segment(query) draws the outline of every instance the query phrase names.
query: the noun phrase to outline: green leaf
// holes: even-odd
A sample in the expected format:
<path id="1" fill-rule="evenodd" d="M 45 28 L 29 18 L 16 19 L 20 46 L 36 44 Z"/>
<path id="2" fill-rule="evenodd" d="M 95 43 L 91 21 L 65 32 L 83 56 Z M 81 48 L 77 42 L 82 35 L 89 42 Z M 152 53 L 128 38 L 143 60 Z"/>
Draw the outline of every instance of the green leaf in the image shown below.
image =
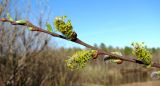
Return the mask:
<path id="1" fill-rule="evenodd" d="M 26 20 L 17 20 L 16 23 L 19 24 L 26 24 Z"/>
<path id="2" fill-rule="evenodd" d="M 12 17 L 11 17 L 9 13 L 7 13 L 7 17 L 10 21 L 14 21 Z"/>
<path id="3" fill-rule="evenodd" d="M 47 30 L 50 32 L 53 32 L 52 27 L 49 23 L 46 23 Z"/>

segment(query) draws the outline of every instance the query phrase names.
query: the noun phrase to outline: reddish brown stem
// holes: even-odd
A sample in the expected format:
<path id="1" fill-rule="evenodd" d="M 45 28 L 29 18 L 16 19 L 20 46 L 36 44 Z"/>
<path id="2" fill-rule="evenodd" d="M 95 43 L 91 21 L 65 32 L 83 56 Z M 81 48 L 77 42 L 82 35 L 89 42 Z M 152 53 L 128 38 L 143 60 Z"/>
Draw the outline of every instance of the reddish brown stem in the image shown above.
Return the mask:
<path id="1" fill-rule="evenodd" d="M 19 24 L 14 21 L 11 21 L 5 18 L 1 18 L 0 21 L 3 22 L 9 22 L 13 25 L 22 25 L 23 26 L 32 27 L 32 31 L 36 31 L 41 32 L 48 34 L 50 34 L 52 36 L 56 37 L 70 41 L 74 42 L 75 43 L 79 44 L 91 49 L 96 50 L 97 50 L 97 54 L 100 55 L 107 55 L 113 58 L 118 59 L 125 61 L 139 64 L 143 64 L 144 63 L 135 59 L 127 58 L 123 56 L 119 56 L 111 53 L 109 52 L 107 52 L 101 49 L 99 49 L 86 43 L 82 41 L 78 38 L 75 40 L 70 40 L 65 37 L 62 35 L 52 32 L 50 32 L 34 25 L 28 21 L 26 21 L 26 24 Z M 160 64 L 156 63 L 153 63 L 151 66 L 153 67 L 160 68 Z"/>

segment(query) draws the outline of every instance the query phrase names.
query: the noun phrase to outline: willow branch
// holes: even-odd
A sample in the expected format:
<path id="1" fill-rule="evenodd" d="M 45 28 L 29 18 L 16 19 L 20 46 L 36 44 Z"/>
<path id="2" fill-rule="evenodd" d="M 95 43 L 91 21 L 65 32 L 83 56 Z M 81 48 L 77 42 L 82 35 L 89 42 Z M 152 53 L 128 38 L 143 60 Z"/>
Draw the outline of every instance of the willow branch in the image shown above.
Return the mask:
<path id="1" fill-rule="evenodd" d="M 91 49 L 97 50 L 99 52 L 96 54 L 101 55 L 107 55 L 111 57 L 115 57 L 113 58 L 118 59 L 125 61 L 139 64 L 143 64 L 143 65 L 145 64 L 141 61 L 134 59 L 124 57 L 126 56 L 121 56 L 113 54 L 109 52 L 107 52 L 101 49 L 99 49 L 84 42 L 78 38 L 75 39 L 77 40 L 70 40 L 65 37 L 62 35 L 52 32 L 50 32 L 39 27 L 32 24 L 32 23 L 28 21 L 27 20 L 25 24 L 19 24 L 14 21 L 10 21 L 9 19 L 5 18 L 1 18 L 0 21 L 3 22 L 8 22 L 12 24 L 13 25 L 19 25 L 23 26 L 32 27 L 32 30 L 30 31 L 35 31 L 45 33 L 50 35 L 54 37 L 60 38 L 68 41 L 72 41 L 73 42 L 84 46 Z M 152 63 L 151 66 L 153 67 L 160 68 L 160 64 L 156 63 Z"/>

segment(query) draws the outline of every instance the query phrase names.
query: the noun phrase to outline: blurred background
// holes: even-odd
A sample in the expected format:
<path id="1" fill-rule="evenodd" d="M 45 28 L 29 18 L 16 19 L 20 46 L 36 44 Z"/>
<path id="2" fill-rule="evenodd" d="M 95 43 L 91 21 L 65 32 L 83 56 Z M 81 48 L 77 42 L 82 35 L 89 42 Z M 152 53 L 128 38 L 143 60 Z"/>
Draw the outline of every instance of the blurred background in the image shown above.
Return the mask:
<path id="1" fill-rule="evenodd" d="M 143 65 L 139 65 L 132 63 L 125 62 L 124 64 L 119 65 L 108 62 L 104 62 L 102 58 L 89 62 L 87 66 L 84 70 L 79 70 L 71 71 L 67 69 L 65 63 L 65 59 L 75 53 L 75 52 L 86 48 L 77 44 L 72 43 L 61 39 L 55 38 L 43 33 L 32 32 L 24 28 L 28 27 L 17 26 L 13 26 L 7 23 L 0 23 L 0 86 L 145 86 L 160 86 L 160 80 L 153 80 L 149 77 L 151 72 L 158 69 L 153 68 L 149 69 L 144 68 Z M 160 28 L 160 11 L 159 0 L 92 0 L 33 0 L 0 0 L 0 18 L 6 17 L 6 13 L 10 13 L 14 20 L 24 19 L 30 21 L 34 24 L 45 29 L 46 22 L 53 23 L 54 16 L 62 16 L 66 15 L 72 22 L 74 29 L 78 34 L 78 37 L 84 41 L 101 49 L 112 52 L 117 51 L 122 53 L 126 58 L 130 58 L 132 55 L 132 47 L 130 47 L 132 42 L 145 42 L 153 56 L 153 61 L 159 63 L 160 63 L 160 42 L 158 38 L 160 36 L 159 32 Z"/>

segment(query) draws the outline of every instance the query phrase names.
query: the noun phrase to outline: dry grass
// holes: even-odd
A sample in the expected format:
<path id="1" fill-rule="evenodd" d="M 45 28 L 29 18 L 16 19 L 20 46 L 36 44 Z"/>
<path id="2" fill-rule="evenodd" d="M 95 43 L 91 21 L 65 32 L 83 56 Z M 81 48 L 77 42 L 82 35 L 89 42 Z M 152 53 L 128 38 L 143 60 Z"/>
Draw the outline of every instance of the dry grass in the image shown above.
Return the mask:
<path id="1" fill-rule="evenodd" d="M 121 85 L 119 86 L 160 86 L 160 80 L 156 81 L 152 81 L 142 82 L 133 83 Z"/>
<path id="2" fill-rule="evenodd" d="M 120 85 L 115 85 L 118 86 L 160 86 L 160 81 L 149 81 L 145 82 L 139 82 L 126 84 Z M 104 86 L 106 85 L 93 84 L 83 84 L 83 86 Z M 108 84 L 108 86 L 109 86 L 109 85 Z"/>

